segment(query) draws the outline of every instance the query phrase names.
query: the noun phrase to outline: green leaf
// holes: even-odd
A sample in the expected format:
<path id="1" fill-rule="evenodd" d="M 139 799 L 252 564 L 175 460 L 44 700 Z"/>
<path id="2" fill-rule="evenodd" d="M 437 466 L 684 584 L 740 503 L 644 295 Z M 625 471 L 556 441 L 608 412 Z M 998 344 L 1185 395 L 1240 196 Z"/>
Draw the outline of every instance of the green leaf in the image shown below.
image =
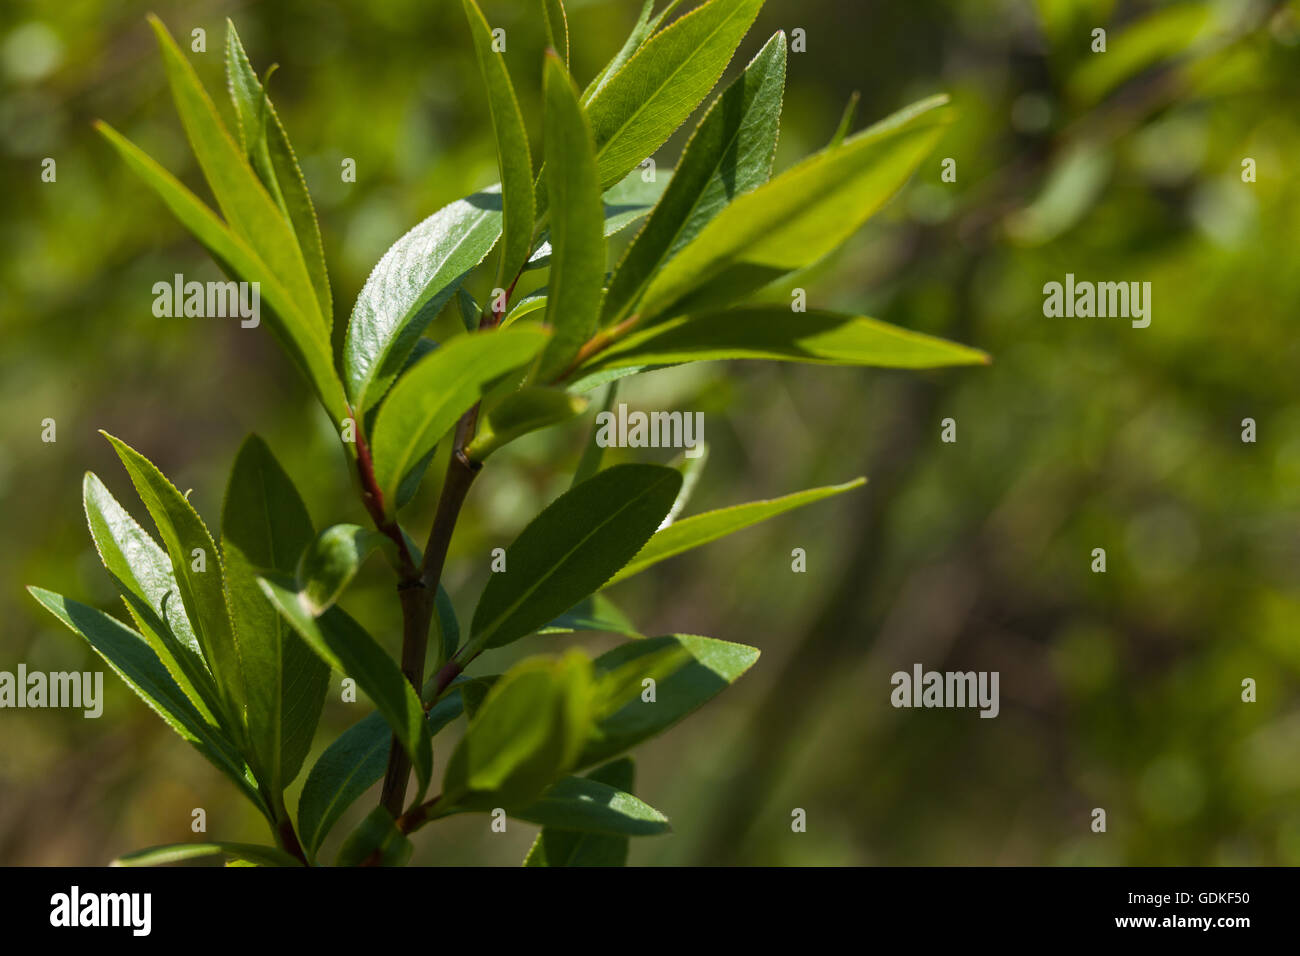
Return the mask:
<path id="1" fill-rule="evenodd" d="M 374 856 L 379 866 L 404 866 L 413 853 L 413 844 L 397 827 L 393 817 L 385 807 L 376 807 L 349 836 L 342 847 L 336 861 L 336 866 L 356 866 Z"/>
<path id="2" fill-rule="evenodd" d="M 562 0 L 539 0 L 543 15 L 546 28 L 547 40 L 551 49 L 555 50 L 567 68 L 569 61 L 569 39 L 567 17 Z"/>
<path id="3" fill-rule="evenodd" d="M 158 846 L 128 853 L 112 861 L 109 866 L 120 867 L 145 867 L 165 865 L 199 859 L 219 857 L 259 866 L 282 867 L 301 867 L 302 863 L 284 851 L 271 846 L 229 842 L 210 842 L 206 843 L 183 843 Z"/>
<path id="4" fill-rule="evenodd" d="M 1069 98 L 1079 108 L 1088 109 L 1117 87 L 1163 60 L 1176 57 L 1181 59 L 1197 56 L 1222 45 L 1228 32 L 1229 18 L 1217 16 L 1213 4 L 1173 4 L 1155 10 L 1131 22 L 1121 31 L 1111 34 L 1106 54 L 1085 56 L 1082 66 L 1069 78 L 1066 89 Z"/>
<path id="5" fill-rule="evenodd" d="M 331 667 L 345 676 L 355 679 L 358 687 L 370 697 L 410 756 L 423 794 L 430 778 L 432 765 L 431 741 L 421 702 L 393 659 L 359 624 L 338 607 L 332 607 L 318 618 L 313 618 L 294 589 L 283 581 L 261 578 L 261 587 L 287 621 L 315 653 Z"/>
<path id="6" fill-rule="evenodd" d="M 279 280 L 321 334 L 328 339 L 330 322 L 321 310 L 301 249 L 287 218 L 269 194 L 222 123 L 219 115 L 190 64 L 158 17 L 150 15 L 149 21 L 157 36 L 175 103 L 188 139 L 221 210 L 235 233 L 244 239 Z"/>
<path id="7" fill-rule="evenodd" d="M 267 599 L 258 584 L 258 575 L 268 570 L 290 574 L 313 536 L 312 521 L 293 483 L 261 438 L 251 434 L 241 447 L 231 473 L 222 512 L 222 535 L 227 601 L 239 647 L 245 687 L 250 745 L 258 777 L 276 798 L 296 776 L 311 745 L 328 686 L 328 669 L 302 642 Z"/>
<path id="8" fill-rule="evenodd" d="M 653 180 L 645 181 L 641 169 L 635 169 L 622 180 L 601 194 L 604 208 L 603 234 L 607 238 L 616 234 L 633 223 L 648 215 L 660 199 L 673 177 L 672 169 L 656 169 Z M 530 270 L 539 269 L 550 265 L 553 251 L 549 238 L 549 232 L 543 232 L 543 240 L 527 261 L 526 268 Z"/>
<path id="9" fill-rule="evenodd" d="M 517 818 L 549 828 L 610 836 L 645 836 L 662 834 L 670 829 L 668 818 L 660 812 L 627 792 L 589 778 L 569 776 L 563 779 L 547 790 L 537 802 L 514 813 Z"/>
<path id="10" fill-rule="evenodd" d="M 492 688 L 502 675 L 488 675 L 469 679 L 460 685 L 459 693 L 467 719 L 473 720 L 481 708 Z"/>
<path id="11" fill-rule="evenodd" d="M 632 334 L 579 368 L 579 374 L 616 368 L 734 359 L 756 359 L 830 365 L 917 369 L 989 363 L 989 357 L 981 351 L 865 317 L 822 311 L 795 313 L 786 307 L 757 305 L 725 311 L 678 317 Z"/>
<path id="12" fill-rule="evenodd" d="M 356 723 L 330 744 L 313 765 L 303 786 L 298 808 L 298 821 L 301 840 L 309 856 L 314 858 L 321 844 L 341 815 L 385 774 L 391 748 L 392 731 L 381 713 L 374 712 Z M 454 692 L 446 695 L 429 711 L 426 718 L 430 735 L 435 735 L 462 713 L 461 694 Z"/>
<path id="13" fill-rule="evenodd" d="M 482 310 L 470 293 L 462 287 L 457 292 L 458 307 L 462 319 L 462 323 L 467 332 L 472 332 L 478 329 L 482 315 Z"/>
<path id="14" fill-rule="evenodd" d="M 633 559 L 610 580 L 607 588 L 664 560 L 762 522 L 777 515 L 862 486 L 867 479 L 858 478 L 841 484 L 810 489 L 773 499 L 756 501 L 707 512 L 677 521 L 659 530 Z"/>
<path id="15" fill-rule="evenodd" d="M 571 651 L 562 658 L 530 658 L 515 665 L 494 684 L 447 765 L 438 813 L 502 807 L 509 811 L 532 804 L 550 785 L 570 768 L 591 731 L 591 662 L 578 651 Z"/>
<path id="16" fill-rule="evenodd" d="M 691 635 L 672 635 L 628 642 L 596 658 L 598 716 L 595 734 L 587 743 L 578 762 L 579 767 L 603 762 L 663 731 L 717 695 L 753 665 L 760 655 L 758 648 Z M 647 677 L 656 681 L 654 702 L 643 700 L 643 682 Z"/>
<path id="17" fill-rule="evenodd" d="M 603 306 L 602 324 L 614 323 L 628 313 L 658 267 L 692 240 L 736 195 L 756 189 L 770 178 L 777 142 L 786 68 L 786 40 L 783 32 L 774 35 L 735 81 L 714 101 L 687 144 L 670 185 L 616 269 Z"/>
<path id="18" fill-rule="evenodd" d="M 185 696 L 141 635 L 105 613 L 41 588 L 28 587 L 32 596 L 74 632 L 81 636 L 125 683 L 178 734 L 193 746 L 210 762 L 228 776 L 269 820 L 273 817 L 246 771 L 235 744 L 224 730 L 207 723 Z"/>
<path id="19" fill-rule="evenodd" d="M 287 216 L 298 242 L 327 329 L 333 325 L 333 306 L 322 242 L 314 207 L 296 156 L 280 118 L 253 69 L 231 20 L 227 19 L 226 67 L 229 87 L 246 153 L 259 179 Z"/>
<path id="20" fill-rule="evenodd" d="M 594 95 L 601 90 L 610 77 L 617 73 L 640 48 L 649 37 L 655 33 L 666 18 L 680 4 L 682 0 L 671 0 L 668 4 L 657 16 L 651 17 L 655 0 L 644 0 L 638 19 L 624 44 L 618 52 L 584 90 L 581 103 L 586 107 Z"/>
<path id="21" fill-rule="evenodd" d="M 614 633 L 632 637 L 641 637 L 640 633 L 618 607 L 603 594 L 597 593 L 588 597 L 537 631 L 541 635 L 568 633 L 579 631 L 594 631 Z"/>
<path id="22" fill-rule="evenodd" d="M 169 557 L 117 501 L 94 473 L 87 472 L 83 484 L 83 501 L 91 534 L 104 565 L 116 582 L 139 631 L 180 688 L 206 720 L 213 721 L 221 711 L 217 690 L 182 604 Z"/>
<path id="23" fill-rule="evenodd" d="M 646 372 L 658 370 L 666 366 L 649 366 L 633 365 L 625 368 L 615 368 L 595 371 L 588 373 L 575 373 L 571 379 L 566 382 L 566 387 L 576 394 L 583 394 L 603 385 L 612 384 L 618 380 Z"/>
<path id="24" fill-rule="evenodd" d="M 585 106 L 596 144 L 600 188 L 607 188 L 652 154 L 692 112 L 718 80 L 761 7 L 763 0 L 711 0 L 653 36 L 599 87 Z"/>
<path id="25" fill-rule="evenodd" d="M 215 213 L 154 160 L 102 121 L 95 126 L 135 173 L 156 192 L 180 222 L 210 253 L 226 273 L 237 279 L 258 284 L 261 300 L 269 308 L 268 322 L 277 338 L 307 377 L 328 412 L 337 418 L 347 413 L 347 401 L 333 366 L 333 355 L 327 335 L 299 307 L 298 302 L 250 246 L 223 223 Z"/>
<path id="26" fill-rule="evenodd" d="M 497 285 L 502 288 L 517 275 L 528 256 L 533 234 L 534 214 L 534 193 L 532 163 L 526 131 L 513 86 L 502 54 L 494 51 L 491 28 L 475 0 L 462 0 L 486 88 L 497 146 L 502 188 L 503 214 L 503 240 Z"/>
<path id="27" fill-rule="evenodd" d="M 554 250 L 549 281 L 546 321 L 554 330 L 554 336 L 541 357 L 537 378 L 546 379 L 567 366 L 596 329 L 605 273 L 606 250 L 603 229 L 603 203 L 596 185 L 596 164 L 591 132 L 578 101 L 577 92 L 568 73 L 555 55 L 547 54 L 545 72 L 545 145 L 547 193 L 549 197 L 551 240 Z"/>
<path id="28" fill-rule="evenodd" d="M 629 849 L 629 838 L 625 836 L 607 836 L 546 826 L 542 829 L 524 861 L 524 866 L 625 866 Z M 635 766 L 632 757 L 624 757 L 594 769 L 585 778 L 630 794 L 634 786 Z"/>
<path id="29" fill-rule="evenodd" d="M 473 616 L 469 645 L 474 649 L 503 646 L 538 629 L 598 589 L 642 547 L 668 513 L 682 480 L 676 470 L 654 465 L 628 464 L 611 467 L 560 496 L 538 515 L 505 551 L 506 572 L 491 575 Z"/>
<path id="30" fill-rule="evenodd" d="M 480 432 L 466 451 L 473 461 L 484 461 L 493 451 L 526 434 L 567 421 L 583 412 L 588 404 L 587 399 L 560 389 L 537 386 L 528 386 L 510 394 L 486 414 Z"/>
<path id="31" fill-rule="evenodd" d="M 842 113 L 840 121 L 828 145 L 832 149 L 842 144 L 853 124 L 860 98 L 859 92 L 855 90 L 850 96 Z"/>
<path id="32" fill-rule="evenodd" d="M 843 144 L 817 153 L 753 191 L 737 197 L 651 279 L 638 306 L 638 315 L 649 316 L 690 310 L 710 301 L 733 301 L 784 274 L 817 261 L 844 242 L 905 183 L 922 159 L 932 150 L 953 118 L 945 97 L 939 96 L 918 102 L 846 140 Z M 688 295 L 708 283 L 708 290 L 686 303 Z"/>
<path id="33" fill-rule="evenodd" d="M 458 618 L 449 595 L 440 582 L 437 591 L 435 601 L 435 614 L 433 622 L 439 640 L 436 645 L 440 650 L 436 663 L 439 668 L 457 652 L 460 642 L 460 630 Z"/>
<path id="34" fill-rule="evenodd" d="M 117 438 L 101 431 L 112 444 L 130 476 L 136 490 L 156 524 L 173 567 L 179 593 L 196 638 L 214 678 L 224 706 L 225 716 L 237 724 L 236 740 L 242 740 L 245 727 L 245 685 L 240 651 L 225 600 L 224 574 L 220 554 L 201 518 L 187 500 L 149 460 Z"/>
<path id="35" fill-rule="evenodd" d="M 646 180 L 647 169 L 635 168 L 621 180 L 604 191 L 602 197 L 604 216 L 603 232 L 606 237 L 613 236 L 629 225 L 649 215 L 659 202 L 675 176 L 675 170 L 655 168 L 652 179 Z"/>
<path id="36" fill-rule="evenodd" d="M 317 617 L 335 603 L 369 555 L 383 545 L 388 539 L 380 533 L 354 524 L 338 524 L 326 529 L 309 542 L 296 565 L 296 578 L 300 594 L 299 599 L 313 617 Z"/>
<path id="37" fill-rule="evenodd" d="M 457 290 L 466 275 L 482 262 L 500 237 L 502 228 L 502 199 L 498 186 L 447 205 L 408 232 L 387 251 L 368 278 L 353 309 L 346 336 L 343 358 L 348 395 L 358 413 L 380 400 L 396 378 L 427 325 Z"/>
<path id="38" fill-rule="evenodd" d="M 539 352 L 548 338 L 546 331 L 530 324 L 503 330 L 489 330 L 459 337 L 442 345 L 401 377 L 379 411 L 373 432 L 372 453 L 376 480 L 384 497 L 384 506 L 391 515 L 401 479 L 431 450 L 468 408 L 481 399 L 493 382 L 511 370 L 523 366 Z"/>
<path id="39" fill-rule="evenodd" d="M 502 328 L 508 327 L 514 322 L 524 316 L 545 308 L 547 303 L 547 287 L 542 287 L 516 301 L 515 305 L 509 311 L 501 324 Z"/>

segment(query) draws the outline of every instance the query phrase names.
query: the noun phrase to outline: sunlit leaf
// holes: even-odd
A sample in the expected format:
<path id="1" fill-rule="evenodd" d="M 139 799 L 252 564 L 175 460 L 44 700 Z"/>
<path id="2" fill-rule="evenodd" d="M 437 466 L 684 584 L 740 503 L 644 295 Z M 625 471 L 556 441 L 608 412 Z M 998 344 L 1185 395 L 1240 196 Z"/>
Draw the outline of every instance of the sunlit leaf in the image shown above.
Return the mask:
<path id="1" fill-rule="evenodd" d="M 237 455 L 226 492 L 222 516 L 222 541 L 228 602 L 241 656 L 251 751 L 257 776 L 277 798 L 296 776 L 311 745 L 328 685 L 328 669 L 302 642 L 267 599 L 258 584 L 258 575 L 269 569 L 290 574 L 314 535 L 311 519 L 293 483 L 262 440 L 254 435 L 246 440 Z"/>
<path id="2" fill-rule="evenodd" d="M 707 512 L 677 521 L 659 530 L 633 559 L 609 581 L 607 588 L 666 559 L 765 521 L 775 516 L 859 487 L 866 483 L 863 477 L 841 484 L 811 489 L 772 499 L 751 502 Z"/>
<path id="3" fill-rule="evenodd" d="M 713 103 L 686 145 L 673 177 L 662 198 L 616 268 L 602 309 L 602 324 L 617 321 L 629 311 L 659 265 L 680 250 L 737 195 L 751 190 L 766 182 L 771 173 L 778 135 L 786 66 L 786 37 L 780 33 L 773 36 L 737 79 Z"/>
<path id="4" fill-rule="evenodd" d="M 823 311 L 796 313 L 784 306 L 754 306 L 674 318 L 627 337 L 580 367 L 579 374 L 624 367 L 656 366 L 695 361 L 750 359 L 833 365 L 920 369 L 957 365 L 988 364 L 986 353 L 942 339 L 893 326 L 870 318 Z"/>
<path id="5" fill-rule="evenodd" d="M 789 272 L 817 261 L 849 237 L 905 183 L 922 159 L 929 154 L 953 118 L 944 96 L 918 102 L 836 145 L 815 154 L 756 189 L 738 197 L 709 222 L 648 284 L 637 310 L 642 317 L 697 309 L 709 302 L 732 301 Z M 687 301 L 689 294 L 707 285 L 703 292 Z"/>
<path id="6" fill-rule="evenodd" d="M 503 234 L 498 283 L 503 286 L 517 274 L 528 256 L 533 233 L 534 207 L 533 170 L 526 131 L 513 86 L 502 54 L 494 50 L 491 28 L 475 0 L 462 0 L 487 93 L 493 127 L 495 132 L 502 187 L 503 215 Z M 558 5 L 558 0 L 547 0 L 547 13 L 552 3 Z M 558 17 L 564 18 L 561 6 Z M 567 31 L 565 49 L 567 53 Z"/>
<path id="7" fill-rule="evenodd" d="M 572 80 L 557 56 L 547 55 L 545 71 L 545 144 L 547 193 L 549 197 L 551 242 L 554 249 L 548 288 L 546 321 L 555 334 L 543 353 L 537 374 L 540 381 L 565 368 L 596 329 L 606 265 L 602 199 L 596 185 L 596 166 L 591 131 L 580 107 Z"/>
<path id="8" fill-rule="evenodd" d="M 398 375 L 429 322 L 458 289 L 465 276 L 484 260 L 502 233 L 502 200 L 499 187 L 474 194 L 445 206 L 404 235 L 383 256 L 367 280 L 355 304 L 347 331 L 343 359 L 348 396 L 358 412 L 378 403 Z"/>

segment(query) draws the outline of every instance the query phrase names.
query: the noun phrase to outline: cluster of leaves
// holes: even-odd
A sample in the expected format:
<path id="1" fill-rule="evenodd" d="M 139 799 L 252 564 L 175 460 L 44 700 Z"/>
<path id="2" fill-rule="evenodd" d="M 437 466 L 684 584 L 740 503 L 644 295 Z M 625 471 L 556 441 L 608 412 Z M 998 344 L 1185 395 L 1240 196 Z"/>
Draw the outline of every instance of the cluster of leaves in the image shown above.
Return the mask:
<path id="1" fill-rule="evenodd" d="M 382 776 L 382 802 L 344 842 L 337 863 L 401 864 L 411 855 L 410 832 L 441 816 L 498 809 L 543 827 L 528 864 L 621 863 L 630 837 L 665 832 L 667 819 L 633 795 L 633 765 L 625 752 L 702 705 L 755 663 L 757 648 L 688 634 L 644 638 L 602 591 L 660 561 L 776 515 L 857 486 L 861 480 L 679 519 L 702 465 L 603 464 L 593 440 L 568 491 L 543 510 L 506 550 L 506 571 L 490 577 L 464 636 L 440 576 L 457 511 L 476 472 L 496 449 L 526 433 L 571 420 L 587 408 L 589 390 L 632 373 L 686 362 L 738 358 L 910 368 L 979 363 L 983 353 L 859 316 L 744 303 L 754 293 L 812 264 L 843 242 L 906 181 L 952 120 L 943 98 L 922 101 L 851 137 L 844 127 L 824 150 L 772 176 L 786 66 L 786 37 L 776 33 L 705 112 L 674 171 L 643 175 L 640 166 L 709 95 L 759 11 L 763 0 L 713 0 L 665 25 L 677 2 L 655 15 L 647 1 L 631 37 L 582 93 L 567 70 L 568 26 L 561 0 L 538 0 L 550 44 L 542 69 L 544 154 L 535 166 L 509 73 L 476 0 L 463 0 L 497 140 L 501 184 L 443 207 L 396 242 L 376 266 L 354 305 L 339 362 L 332 348 L 333 303 L 314 209 L 286 133 L 232 26 L 225 54 L 237 133 L 233 136 L 165 27 L 153 20 L 180 118 L 221 215 L 108 125 L 100 131 L 233 278 L 259 283 L 270 326 L 339 425 L 375 529 L 340 523 L 318 533 L 289 476 L 259 437 L 248 437 L 229 476 L 218 545 L 188 500 L 140 452 L 109 436 L 162 539 L 159 545 L 91 474 L 83 491 L 92 537 L 135 625 L 37 587 L 34 597 L 88 642 L 161 717 L 227 775 L 267 818 L 277 845 L 191 844 L 144 851 L 122 862 L 156 863 L 212 854 L 252 864 L 312 864 L 333 824 Z M 400 666 L 337 602 L 362 563 L 378 550 L 396 569 L 406 631 Z M 330 744 L 307 774 L 295 815 L 285 807 L 284 789 L 299 773 L 312 742 L 332 669 L 355 680 L 377 709 Z M 579 650 L 527 658 L 499 676 L 462 673 L 479 654 L 536 633 L 614 631 L 629 642 L 593 660 Z M 399 523 L 439 444 L 454 442 L 430 541 L 422 551 Z M 463 715 L 468 730 L 447 761 L 440 794 L 430 799 L 434 736 Z M 462 286 L 496 247 L 497 290 L 483 307 Z M 436 345 L 423 332 L 455 298 L 466 331 Z M 646 220 L 609 273 L 607 238 L 639 219 Z M 544 269 L 546 283 L 510 304 L 517 284 Z M 432 677 L 425 674 L 428 632 L 434 631 Z M 418 793 L 404 799 L 412 769 Z"/>

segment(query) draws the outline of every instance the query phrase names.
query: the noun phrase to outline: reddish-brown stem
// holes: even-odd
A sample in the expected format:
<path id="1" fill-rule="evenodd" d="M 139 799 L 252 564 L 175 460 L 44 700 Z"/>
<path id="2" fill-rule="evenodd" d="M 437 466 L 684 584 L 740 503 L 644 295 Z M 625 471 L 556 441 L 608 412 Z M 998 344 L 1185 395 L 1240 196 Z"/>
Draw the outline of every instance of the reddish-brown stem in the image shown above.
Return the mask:
<path id="1" fill-rule="evenodd" d="M 397 828 L 402 834 L 409 834 L 429 821 L 435 808 L 442 796 L 438 795 L 412 809 L 395 820 Z"/>
<path id="2" fill-rule="evenodd" d="M 640 320 L 640 315 L 633 315 L 613 326 L 599 331 L 583 345 L 568 366 L 556 377 L 556 381 L 564 380 L 589 359 L 609 347 L 633 329 Z"/>
<path id="3" fill-rule="evenodd" d="M 476 431 L 480 405 L 476 404 L 461 416 L 456 428 L 451 456 L 421 565 L 417 570 L 411 562 L 399 529 L 392 525 L 400 542 L 404 572 L 399 588 L 403 612 L 402 672 L 419 695 L 421 689 L 430 626 L 435 607 L 435 598 L 459 513 L 481 465 L 469 457 L 465 451 Z M 409 756 L 394 736 L 381 794 L 381 804 L 396 819 L 402 815 L 411 765 Z M 358 464 L 366 494 L 379 503 L 379 523 L 383 518 L 383 497 L 375 482 L 368 449 L 359 434 L 358 441 Z M 522 273 L 522 268 L 507 288 L 499 307 L 482 314 L 479 329 L 495 327 L 503 320 L 510 297 Z M 452 660 L 445 663 L 437 678 L 434 700 L 465 666 Z"/>
<path id="4" fill-rule="evenodd" d="M 427 712 L 438 700 L 442 694 L 451 683 L 464 669 L 468 661 L 463 664 L 453 657 L 446 661 L 435 677 L 432 689 L 424 703 L 424 708 Z"/>
<path id="5" fill-rule="evenodd" d="M 397 547 L 402 583 L 407 586 L 417 577 L 415 561 L 396 521 L 389 519 L 385 512 L 384 497 L 375 476 L 372 458 L 364 435 L 358 430 L 356 435 L 357 467 L 362 490 L 362 500 L 378 530 L 392 540 Z"/>

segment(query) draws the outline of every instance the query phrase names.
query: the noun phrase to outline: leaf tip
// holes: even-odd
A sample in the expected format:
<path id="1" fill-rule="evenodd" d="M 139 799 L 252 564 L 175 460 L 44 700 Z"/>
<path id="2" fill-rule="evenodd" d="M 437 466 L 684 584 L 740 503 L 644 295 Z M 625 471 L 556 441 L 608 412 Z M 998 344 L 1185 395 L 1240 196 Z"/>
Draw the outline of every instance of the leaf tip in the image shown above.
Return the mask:
<path id="1" fill-rule="evenodd" d="M 156 13 L 151 12 L 146 15 L 145 19 L 153 30 L 161 43 L 164 44 L 168 41 L 174 42 L 170 33 L 161 19 Z"/>

